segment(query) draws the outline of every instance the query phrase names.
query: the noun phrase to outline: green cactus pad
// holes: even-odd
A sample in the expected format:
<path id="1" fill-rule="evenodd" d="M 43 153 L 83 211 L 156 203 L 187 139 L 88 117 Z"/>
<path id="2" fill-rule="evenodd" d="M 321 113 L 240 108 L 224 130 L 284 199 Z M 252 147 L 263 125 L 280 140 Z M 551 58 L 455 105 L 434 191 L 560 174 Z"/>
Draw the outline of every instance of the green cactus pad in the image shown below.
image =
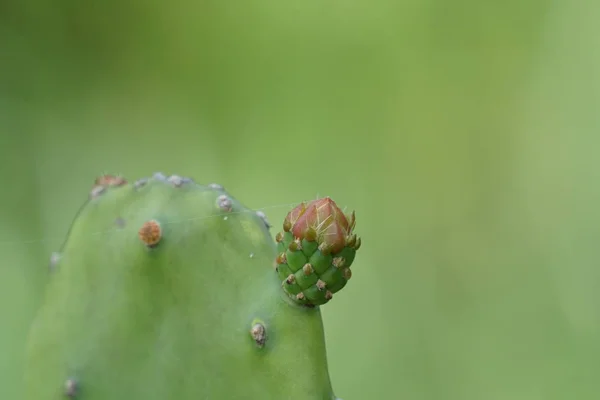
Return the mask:
<path id="1" fill-rule="evenodd" d="M 310 259 L 307 255 L 289 257 L 290 265 L 281 262 L 278 274 L 273 272 L 273 260 L 281 253 L 270 235 L 265 217 L 246 208 L 218 185 L 198 185 L 185 177 L 158 175 L 131 183 L 110 176 L 97 181 L 88 201 L 74 220 L 66 241 L 49 276 L 44 301 L 28 339 L 24 400 L 136 400 L 261 399 L 330 400 L 335 398 L 328 373 L 322 321 L 319 309 L 302 307 L 291 301 L 282 288 L 281 274 L 304 273 L 304 264 L 298 268 L 298 262 Z M 295 281 L 310 302 L 322 304 L 324 294 L 309 289 L 316 286 L 315 276 L 308 274 Z M 288 248 L 293 238 L 285 234 Z"/>
<path id="2" fill-rule="evenodd" d="M 338 208 L 334 201 L 327 197 L 307 203 L 302 203 L 289 212 L 283 224 L 283 231 L 277 234 L 276 238 L 279 254 L 276 258 L 278 276 L 282 281 L 282 287 L 293 300 L 300 304 L 313 307 L 324 304 L 331 300 L 333 295 L 345 287 L 352 274 L 350 268 L 362 241 L 353 232 L 355 225 L 355 216 L 354 212 L 347 216 Z"/>

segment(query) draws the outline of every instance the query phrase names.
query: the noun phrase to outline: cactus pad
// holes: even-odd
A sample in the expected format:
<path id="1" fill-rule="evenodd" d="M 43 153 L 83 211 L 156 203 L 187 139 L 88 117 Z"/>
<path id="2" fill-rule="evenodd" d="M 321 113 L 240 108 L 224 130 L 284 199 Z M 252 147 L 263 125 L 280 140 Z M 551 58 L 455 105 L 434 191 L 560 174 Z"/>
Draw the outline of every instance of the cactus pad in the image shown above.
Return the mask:
<path id="1" fill-rule="evenodd" d="M 272 267 L 277 251 L 265 215 L 248 209 L 217 184 L 200 185 L 187 178 L 157 174 L 131 183 L 121 177 L 105 176 L 97 179 L 86 203 L 74 220 L 62 249 L 53 258 L 43 304 L 29 334 L 23 400 L 136 400 L 261 399 L 330 400 L 335 398 L 328 373 L 323 326 L 319 308 L 308 308 L 291 301 Z M 316 242 L 305 235 L 300 242 L 293 239 L 291 229 L 284 233 L 289 275 L 298 276 L 296 283 L 313 303 L 323 303 L 324 296 L 311 294 L 323 281 L 332 293 L 343 286 L 349 276 L 348 269 L 358 242 L 353 236 L 342 243 L 318 238 L 323 233 L 318 226 Z M 353 218 L 344 224 L 341 218 L 337 222 L 344 234 L 350 234 Z M 300 217 L 293 226 L 304 227 Z M 306 226 L 313 227 L 312 220 L 306 219 Z M 319 243 L 327 243 L 325 252 Z"/>
<path id="2" fill-rule="evenodd" d="M 344 288 L 352 274 L 350 268 L 354 260 L 355 255 L 361 244 L 361 239 L 352 232 L 355 226 L 355 213 L 346 216 L 331 198 L 327 197 L 306 203 L 302 203 L 289 212 L 283 224 L 283 231 L 277 234 L 276 239 L 279 253 L 276 259 L 276 267 L 285 292 L 296 302 L 309 306 L 323 305 L 331 300 L 334 294 Z"/>

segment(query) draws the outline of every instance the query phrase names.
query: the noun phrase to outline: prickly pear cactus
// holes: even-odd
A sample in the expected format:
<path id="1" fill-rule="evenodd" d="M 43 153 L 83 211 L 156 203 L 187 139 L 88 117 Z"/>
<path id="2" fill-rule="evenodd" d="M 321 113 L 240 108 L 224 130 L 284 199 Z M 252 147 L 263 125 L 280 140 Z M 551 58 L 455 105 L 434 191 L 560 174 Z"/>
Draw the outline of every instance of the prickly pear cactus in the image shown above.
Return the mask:
<path id="1" fill-rule="evenodd" d="M 273 242 L 265 215 L 248 209 L 217 184 L 201 185 L 186 178 L 156 174 L 151 178 L 130 183 L 121 177 L 105 176 L 98 178 L 88 200 L 75 219 L 62 250 L 51 257 L 51 267 L 43 304 L 28 338 L 24 400 L 80 399 L 85 400 L 132 400 L 267 399 L 326 400 L 335 399 L 328 372 L 323 326 L 319 307 L 344 285 L 349 277 L 349 266 L 361 241 L 352 234 L 355 218 L 334 214 L 333 223 L 314 224 L 339 210 L 329 198 L 318 203 L 318 218 L 304 218 L 295 210 L 284 222 L 284 239 Z M 296 293 L 282 281 L 283 271 L 298 274 L 298 267 L 305 259 L 310 260 L 315 277 L 298 279 Z M 287 265 L 276 249 L 286 242 Z M 302 205 L 303 215 L 312 216 L 311 206 Z"/>

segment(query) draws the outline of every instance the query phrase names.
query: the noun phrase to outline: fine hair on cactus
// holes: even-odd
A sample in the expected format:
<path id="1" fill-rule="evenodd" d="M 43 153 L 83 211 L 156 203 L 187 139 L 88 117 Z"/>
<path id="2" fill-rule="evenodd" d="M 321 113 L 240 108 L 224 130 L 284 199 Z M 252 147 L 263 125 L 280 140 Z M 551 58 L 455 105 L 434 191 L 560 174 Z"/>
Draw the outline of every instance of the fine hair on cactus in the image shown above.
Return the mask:
<path id="1" fill-rule="evenodd" d="M 50 256 L 50 267 L 42 303 L 28 337 L 23 400 L 136 400 L 263 399 L 336 400 L 329 375 L 321 308 L 347 285 L 361 239 L 355 234 L 356 213 L 345 214 L 330 197 L 300 203 L 287 214 L 274 238 L 270 232 L 271 225 L 265 213 L 247 208 L 219 184 L 201 184 L 182 176 L 158 173 L 133 181 L 114 175 L 103 175 L 94 180 L 87 200 L 74 219 L 61 249 Z"/>

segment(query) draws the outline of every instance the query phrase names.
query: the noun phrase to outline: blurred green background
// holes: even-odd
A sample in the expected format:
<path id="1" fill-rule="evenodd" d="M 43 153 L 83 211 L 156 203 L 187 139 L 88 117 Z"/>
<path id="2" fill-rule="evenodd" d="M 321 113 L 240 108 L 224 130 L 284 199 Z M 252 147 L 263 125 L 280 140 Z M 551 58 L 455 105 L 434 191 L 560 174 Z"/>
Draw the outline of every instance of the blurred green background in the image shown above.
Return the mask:
<path id="1" fill-rule="evenodd" d="M 357 212 L 357 230 L 364 240 L 351 284 L 323 310 L 333 386 L 343 400 L 392 398 L 418 400 L 537 400 L 596 399 L 600 390 L 599 236 L 600 232 L 600 50 L 600 3 L 542 0 L 493 2 L 428 0 L 422 1 L 301 1 L 248 0 L 243 2 L 106 0 L 102 2 L 7 0 L 0 3 L 0 172 L 3 183 L 0 199 L 0 304 L 3 319 L 0 337 L 0 399 L 18 399 L 22 338 L 37 304 L 50 254 L 60 246 L 69 225 L 97 175 L 108 171 L 135 179 L 158 171 L 188 175 L 203 183 L 219 182 L 249 207 L 263 209 L 277 228 L 292 203 L 326 194 Z"/>

